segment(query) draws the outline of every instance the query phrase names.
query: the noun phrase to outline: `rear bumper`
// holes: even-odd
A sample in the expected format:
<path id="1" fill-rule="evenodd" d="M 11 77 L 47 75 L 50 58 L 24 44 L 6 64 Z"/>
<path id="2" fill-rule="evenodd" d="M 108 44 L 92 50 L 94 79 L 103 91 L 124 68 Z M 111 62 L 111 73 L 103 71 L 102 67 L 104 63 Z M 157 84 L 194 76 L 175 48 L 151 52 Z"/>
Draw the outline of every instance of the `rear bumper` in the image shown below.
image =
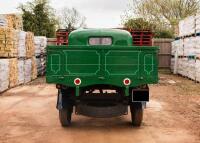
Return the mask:
<path id="1" fill-rule="evenodd" d="M 71 88 L 59 89 L 58 92 L 57 108 L 60 109 L 70 106 L 76 106 L 82 104 L 92 106 L 101 107 L 114 106 L 122 104 L 123 105 L 127 106 L 133 103 L 134 102 L 148 102 L 149 100 L 149 89 L 147 85 L 139 88 L 129 88 L 127 94 L 129 95 L 127 96 L 125 95 L 126 89 L 124 88 L 117 89 L 117 93 L 85 93 L 79 92 L 80 94 L 80 96 L 75 96 L 76 90 L 75 88 Z M 83 89 L 80 90 L 83 91 Z"/>

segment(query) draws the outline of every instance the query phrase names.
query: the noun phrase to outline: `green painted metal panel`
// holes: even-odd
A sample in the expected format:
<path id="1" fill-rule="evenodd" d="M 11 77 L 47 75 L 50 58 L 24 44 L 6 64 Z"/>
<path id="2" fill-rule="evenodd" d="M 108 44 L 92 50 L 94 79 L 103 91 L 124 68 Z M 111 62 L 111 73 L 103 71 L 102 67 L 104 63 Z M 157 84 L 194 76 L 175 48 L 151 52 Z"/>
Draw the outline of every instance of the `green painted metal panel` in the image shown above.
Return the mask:
<path id="1" fill-rule="evenodd" d="M 115 46 L 111 45 L 112 46 L 52 46 L 48 46 L 47 51 L 47 73 L 46 78 L 48 83 L 52 83 L 63 84 L 69 86 L 74 86 L 74 79 L 78 77 L 82 80 L 80 87 L 89 85 L 98 84 L 106 84 L 119 86 L 123 86 L 123 78 L 130 78 L 132 82 L 130 87 L 146 84 L 157 83 L 158 79 L 158 58 L 157 60 L 158 47 L 145 47 L 123 46 Z"/>
<path id="2" fill-rule="evenodd" d="M 66 50 L 64 51 L 66 59 L 66 69 L 68 74 L 71 75 L 76 75 L 80 76 L 85 75 L 95 75 L 99 72 L 100 68 L 100 53 L 96 52 L 98 51 L 90 50 L 84 50 L 80 49 L 82 50 L 74 50 L 68 51 Z"/>
<path id="3" fill-rule="evenodd" d="M 83 45 L 81 46 L 89 45 L 89 38 L 92 37 L 111 37 L 112 39 L 112 45 L 125 46 L 131 46 L 132 44 L 132 37 L 130 33 L 128 31 L 116 29 L 79 29 L 81 30 L 76 30 L 70 33 L 69 38 L 69 45 Z"/>
<path id="4" fill-rule="evenodd" d="M 112 50 L 108 51 L 105 56 L 106 61 L 105 63 L 106 69 L 106 73 L 107 71 L 109 75 L 131 75 L 138 76 L 139 66 L 139 56 L 141 52 L 139 51 L 131 51 L 126 50 L 125 52 L 122 48 L 122 50 L 116 50 L 118 51 Z"/>

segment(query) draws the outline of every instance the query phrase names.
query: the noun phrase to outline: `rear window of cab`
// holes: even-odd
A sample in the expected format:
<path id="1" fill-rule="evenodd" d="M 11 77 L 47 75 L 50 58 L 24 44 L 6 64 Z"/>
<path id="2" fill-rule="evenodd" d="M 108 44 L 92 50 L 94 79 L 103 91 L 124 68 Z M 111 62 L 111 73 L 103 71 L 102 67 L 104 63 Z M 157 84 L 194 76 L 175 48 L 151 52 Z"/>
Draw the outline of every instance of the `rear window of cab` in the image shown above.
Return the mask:
<path id="1" fill-rule="evenodd" d="M 112 38 L 110 37 L 90 37 L 88 43 L 89 41 L 89 45 L 112 45 Z"/>

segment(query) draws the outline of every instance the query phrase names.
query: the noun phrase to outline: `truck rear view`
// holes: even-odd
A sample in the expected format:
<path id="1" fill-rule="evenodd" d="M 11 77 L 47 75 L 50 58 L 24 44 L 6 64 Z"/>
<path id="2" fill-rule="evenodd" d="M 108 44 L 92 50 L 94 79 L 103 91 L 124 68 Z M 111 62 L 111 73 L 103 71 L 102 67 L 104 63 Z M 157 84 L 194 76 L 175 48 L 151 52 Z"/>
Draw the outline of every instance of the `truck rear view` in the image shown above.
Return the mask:
<path id="1" fill-rule="evenodd" d="M 46 78 L 48 83 L 55 83 L 58 90 L 57 107 L 59 111 L 59 118 L 62 126 L 70 126 L 72 114 L 74 112 L 78 115 L 82 115 L 100 118 L 105 118 L 126 115 L 128 114 L 128 107 L 130 107 L 132 121 L 132 125 L 139 126 L 141 125 L 143 116 L 143 110 L 146 104 L 149 100 L 149 91 L 148 84 L 156 84 L 158 81 L 158 61 L 157 59 L 158 47 L 148 46 L 133 46 L 133 40 L 131 35 L 128 31 L 113 29 L 85 29 L 81 30 L 76 30 L 70 33 L 68 41 L 68 46 L 48 46 L 47 53 L 47 73 Z"/>

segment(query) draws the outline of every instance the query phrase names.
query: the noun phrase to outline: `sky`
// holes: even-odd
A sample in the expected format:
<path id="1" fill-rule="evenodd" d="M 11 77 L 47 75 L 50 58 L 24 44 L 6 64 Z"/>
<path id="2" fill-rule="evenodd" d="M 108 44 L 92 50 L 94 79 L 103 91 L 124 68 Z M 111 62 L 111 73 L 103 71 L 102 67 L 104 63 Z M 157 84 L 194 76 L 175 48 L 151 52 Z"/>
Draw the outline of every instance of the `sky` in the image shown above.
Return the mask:
<path id="1" fill-rule="evenodd" d="M 110 28 L 121 27 L 121 15 L 123 15 L 125 10 L 128 8 L 128 4 L 133 0 L 50 0 L 51 2 L 51 6 L 57 10 L 58 11 L 64 7 L 68 7 L 71 8 L 73 7 L 77 9 L 82 15 L 86 17 L 86 23 L 87 27 L 92 28 Z M 19 4 L 20 3 L 24 3 L 31 0 L 0 0 L 0 12 L 1 14 L 18 12 L 17 8 Z"/>

